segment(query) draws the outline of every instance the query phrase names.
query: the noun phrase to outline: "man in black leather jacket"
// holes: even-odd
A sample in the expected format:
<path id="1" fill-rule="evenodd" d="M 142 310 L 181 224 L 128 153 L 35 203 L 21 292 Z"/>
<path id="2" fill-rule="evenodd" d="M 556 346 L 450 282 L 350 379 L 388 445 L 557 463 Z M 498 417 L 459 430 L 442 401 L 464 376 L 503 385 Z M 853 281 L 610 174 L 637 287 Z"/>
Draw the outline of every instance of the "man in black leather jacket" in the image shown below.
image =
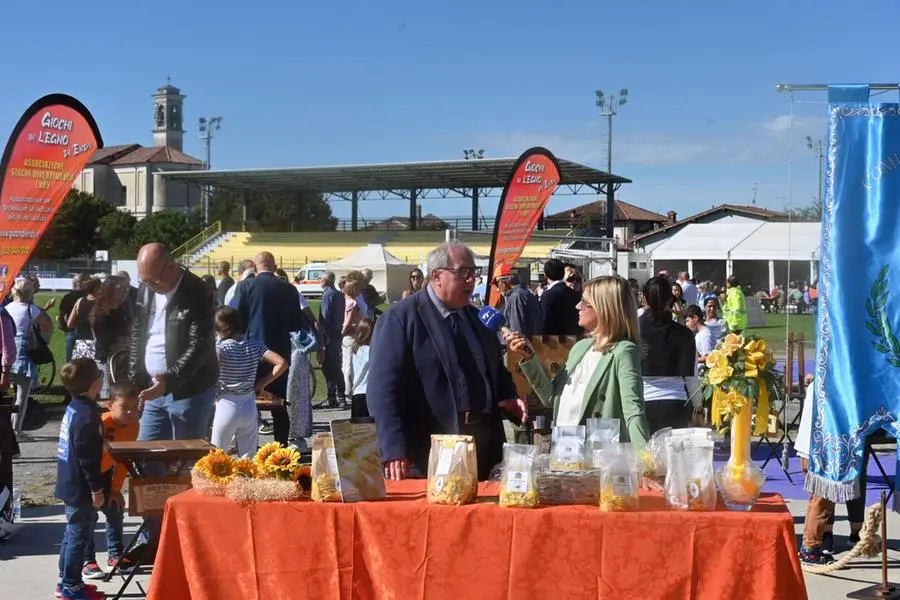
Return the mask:
<path id="1" fill-rule="evenodd" d="M 161 244 L 148 244 L 141 248 L 138 258 L 138 268 L 142 283 L 137 295 L 132 334 L 129 371 L 133 382 L 142 390 L 140 397 L 144 412 L 141 423 L 141 439 L 201 439 L 207 432 L 209 414 L 212 408 L 212 393 L 218 374 L 213 317 L 215 308 L 201 279 L 175 263 Z M 171 419 L 171 431 L 145 432 L 145 419 L 158 408 L 164 408 Z M 198 414 L 199 406 L 188 415 L 189 408 L 174 410 L 174 404 L 183 400 L 190 402 L 200 400 L 206 416 Z M 163 335 L 164 347 L 154 343 L 155 334 Z M 153 328 L 155 319 L 165 319 L 160 329 Z M 150 405 L 146 403 L 165 400 L 167 404 Z"/>
<path id="2" fill-rule="evenodd" d="M 213 323 L 214 303 L 201 280 L 175 262 L 163 245 L 152 242 L 139 250 L 137 265 L 141 283 L 136 300 L 128 371 L 133 382 L 141 390 L 139 398 L 142 411 L 138 440 L 190 440 L 206 438 L 214 403 L 214 387 L 218 378 L 218 364 Z M 151 560 L 150 540 L 158 536 L 161 521 L 157 518 L 147 518 L 146 535 L 127 558 L 144 562 Z M 147 464 L 146 470 L 149 475 L 160 474 L 161 465 Z"/>

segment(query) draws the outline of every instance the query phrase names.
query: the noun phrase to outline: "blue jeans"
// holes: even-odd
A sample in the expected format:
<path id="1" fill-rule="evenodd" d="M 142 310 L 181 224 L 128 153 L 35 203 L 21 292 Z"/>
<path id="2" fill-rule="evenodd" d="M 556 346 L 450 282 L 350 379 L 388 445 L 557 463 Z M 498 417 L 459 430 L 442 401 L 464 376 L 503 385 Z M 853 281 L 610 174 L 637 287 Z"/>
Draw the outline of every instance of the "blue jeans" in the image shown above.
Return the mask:
<path id="1" fill-rule="evenodd" d="M 207 438 L 214 404 L 214 388 L 212 387 L 192 397 L 175 400 L 172 395 L 167 395 L 145 403 L 141 417 L 138 440 L 143 441 L 168 440 L 194 440 Z M 146 527 L 140 538 L 145 543 L 158 536 L 161 526 L 161 519 L 157 517 L 148 517 L 144 519 Z M 160 463 L 148 463 L 143 467 L 147 476 L 160 476 L 164 474 L 164 465 Z"/>
<path id="2" fill-rule="evenodd" d="M 95 547 L 93 531 L 99 519 L 99 512 L 104 512 L 106 523 L 106 545 L 109 558 L 117 559 L 121 557 L 124 550 L 123 537 L 123 529 L 124 513 L 122 509 L 108 503 L 95 512 L 94 520 L 94 524 L 91 529 L 92 533 L 88 538 L 85 554 L 85 562 L 96 562 Z"/>
<path id="3" fill-rule="evenodd" d="M 75 331 L 71 331 L 65 333 L 65 350 L 66 362 L 71 361 L 71 358 L 74 351 L 75 339 Z"/>
<path id="4" fill-rule="evenodd" d="M 93 528 L 96 518 L 96 510 L 89 504 L 75 506 L 65 505 L 65 512 L 67 523 L 61 543 L 59 559 L 59 578 L 61 586 L 67 591 L 75 592 L 83 588 L 82 571 L 85 560 L 88 541 L 93 535 Z"/>

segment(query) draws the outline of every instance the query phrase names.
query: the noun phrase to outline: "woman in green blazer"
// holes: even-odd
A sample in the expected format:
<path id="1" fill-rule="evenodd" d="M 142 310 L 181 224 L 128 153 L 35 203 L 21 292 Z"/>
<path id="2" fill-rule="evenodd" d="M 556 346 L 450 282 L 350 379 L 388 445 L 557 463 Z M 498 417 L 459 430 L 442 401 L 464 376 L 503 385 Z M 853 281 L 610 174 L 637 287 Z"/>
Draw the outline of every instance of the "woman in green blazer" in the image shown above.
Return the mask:
<path id="1" fill-rule="evenodd" d="M 585 284 L 581 302 L 577 305 L 580 325 L 592 334 L 572 347 L 564 369 L 551 381 L 533 351 L 530 341 L 515 331 L 505 336 L 509 349 L 531 355 L 518 363 L 540 401 L 553 411 L 553 426 L 584 425 L 589 418 L 620 419 L 622 442 L 629 441 L 643 449 L 650 435 L 645 412 L 639 348 L 634 341 L 639 338 L 636 307 L 633 294 L 627 281 L 617 276 L 595 278 Z"/>

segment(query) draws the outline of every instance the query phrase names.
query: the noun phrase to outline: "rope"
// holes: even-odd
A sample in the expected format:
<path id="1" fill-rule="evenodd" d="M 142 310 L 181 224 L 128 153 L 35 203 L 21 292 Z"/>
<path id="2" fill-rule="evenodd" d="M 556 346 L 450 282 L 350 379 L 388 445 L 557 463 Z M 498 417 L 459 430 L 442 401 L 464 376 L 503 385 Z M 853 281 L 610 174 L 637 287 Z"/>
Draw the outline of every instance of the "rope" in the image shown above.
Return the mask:
<path id="1" fill-rule="evenodd" d="M 843 569 L 853 560 L 858 557 L 873 558 L 880 554 L 882 541 L 877 532 L 880 527 L 883 516 L 881 502 L 872 505 L 867 509 L 865 519 L 860 534 L 860 541 L 847 553 L 837 561 L 828 565 L 816 566 L 801 565 L 805 572 L 816 574 L 826 574 Z"/>

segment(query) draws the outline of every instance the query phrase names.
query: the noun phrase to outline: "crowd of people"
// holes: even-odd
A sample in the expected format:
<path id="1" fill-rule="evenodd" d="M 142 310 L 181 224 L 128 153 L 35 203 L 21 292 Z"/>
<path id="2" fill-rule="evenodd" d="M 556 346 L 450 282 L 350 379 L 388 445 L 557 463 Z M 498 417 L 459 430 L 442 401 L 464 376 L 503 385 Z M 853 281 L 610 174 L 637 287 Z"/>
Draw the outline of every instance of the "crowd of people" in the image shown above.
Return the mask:
<path id="1" fill-rule="evenodd" d="M 102 440 L 210 439 L 215 446 L 243 455 L 255 452 L 260 422 L 257 398 L 269 398 L 274 439 L 305 452 L 313 428 L 308 379 L 311 354 L 316 354 L 326 380 L 328 406 L 350 408 L 353 417 L 375 419 L 387 478 L 396 479 L 425 475 L 432 433 L 467 433 L 475 438 L 481 480 L 501 461 L 505 418 L 521 425 L 536 409 L 515 388 L 505 352 L 507 347 L 525 356 L 519 366 L 555 425 L 583 425 L 589 417 L 620 418 L 622 440 L 641 446 L 659 428 L 685 426 L 702 418 L 697 369 L 718 338 L 747 326 L 740 284 L 732 278 L 725 299 L 700 292 L 686 275 L 674 282 L 663 272 L 643 285 L 614 276 L 584 280 L 576 267 L 551 258 L 543 266 L 545 280 L 535 294 L 509 266 L 501 266 L 491 280 L 512 333 L 500 336 L 480 324 L 473 296 L 481 272 L 470 249 L 455 241 L 437 247 L 427 258 L 427 273 L 413 269 L 403 299 L 382 314 L 371 272 L 352 272 L 343 277 L 325 271 L 322 279 L 323 295 L 317 316 L 268 251 L 241 263 L 234 279 L 227 263 L 220 265 L 218 279 L 200 278 L 178 264 L 163 246 L 154 243 L 140 248 L 137 263 L 139 287 L 132 287 L 126 273 L 99 279 L 76 276 L 73 291 L 62 298 L 58 323 L 67 336 L 67 361 L 61 377 L 71 398 L 60 434 L 58 496 L 65 502 L 68 522 L 61 552 L 59 592 L 64 597 L 101 597 L 82 580 L 104 576 L 88 540 L 99 511 L 107 516 L 109 567 L 129 568 L 133 560 L 151 560 L 160 519 L 147 518 L 141 540 L 127 557 L 121 551 L 121 472 L 102 451 Z M 45 336 L 53 330 L 46 309 L 33 306 L 34 284 L 27 280 L 17 283 L 4 317 L 14 323 L 15 358 L 2 354 L 17 387 L 18 412 L 9 424 L 20 433 L 35 365 L 29 365 L 28 334 L 34 324 Z M 562 371 L 551 380 L 541 366 L 529 339 L 537 335 L 579 336 Z M 111 401 L 101 424 L 97 399 Z"/>

